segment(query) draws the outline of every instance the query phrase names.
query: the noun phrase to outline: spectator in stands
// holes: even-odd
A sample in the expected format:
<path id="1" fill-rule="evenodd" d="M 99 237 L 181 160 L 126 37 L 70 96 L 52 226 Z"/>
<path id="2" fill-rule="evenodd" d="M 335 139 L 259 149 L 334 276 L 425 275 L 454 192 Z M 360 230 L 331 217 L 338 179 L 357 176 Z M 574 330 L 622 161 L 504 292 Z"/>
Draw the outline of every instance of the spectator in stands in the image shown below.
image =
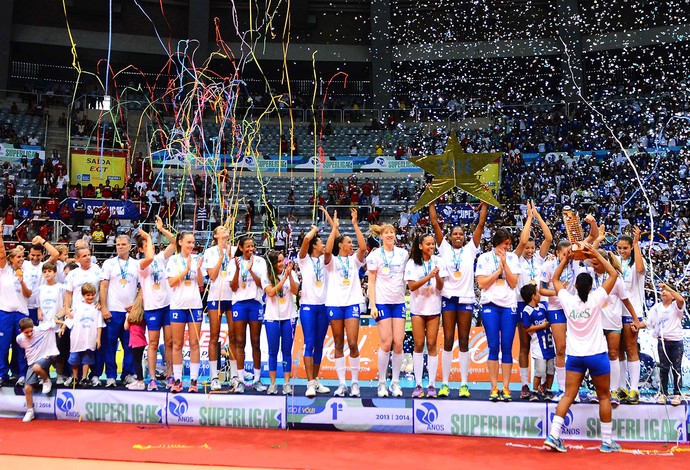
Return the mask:
<path id="1" fill-rule="evenodd" d="M 7 177 L 4 184 L 5 186 L 5 193 L 10 197 L 14 197 L 16 194 L 16 186 L 13 180 L 8 177 Z"/>
<path id="2" fill-rule="evenodd" d="M 5 193 L 0 200 L 0 211 L 5 212 L 9 207 L 13 207 L 14 209 L 14 199 Z"/>
<path id="3" fill-rule="evenodd" d="M 66 190 L 68 186 L 69 182 L 69 178 L 64 172 L 63 170 L 57 170 L 56 173 L 55 187 L 57 190 L 59 199 L 65 198 L 67 194 Z"/>
<path id="4" fill-rule="evenodd" d="M 13 206 L 9 206 L 4 212 L 3 217 L 3 226 L 2 237 L 12 237 L 14 231 L 15 223 L 15 212 Z"/>
<path id="5" fill-rule="evenodd" d="M 353 140 L 350 146 L 350 156 L 358 156 L 359 154 L 359 150 L 358 143 L 354 140 Z"/>
<path id="6" fill-rule="evenodd" d="M 83 226 L 85 221 L 86 215 L 86 206 L 81 196 L 79 196 L 75 202 L 73 206 L 74 218 L 74 224 L 76 225 Z"/>
<path id="7" fill-rule="evenodd" d="M 206 202 L 202 202 L 200 206 L 197 207 L 196 214 L 196 222 L 195 227 L 196 231 L 204 231 L 208 230 L 208 209 L 205 203 Z"/>
<path id="8" fill-rule="evenodd" d="M 109 199 L 113 198 L 112 197 L 112 190 L 110 186 L 109 180 L 106 180 L 106 184 L 101 186 L 101 194 L 102 198 Z"/>
<path id="9" fill-rule="evenodd" d="M 59 202 L 57 198 L 53 196 L 46 203 L 45 208 L 47 213 L 49 217 L 53 219 L 57 219 L 58 218 L 58 214 Z"/>
<path id="10" fill-rule="evenodd" d="M 96 194 L 96 190 L 92 184 L 88 184 L 86 188 L 84 189 L 83 193 L 83 197 L 88 199 L 89 198 L 95 198 Z"/>
<path id="11" fill-rule="evenodd" d="M 276 230 L 274 237 L 274 246 L 275 250 L 280 251 L 285 251 L 287 245 L 288 235 L 284 225 L 280 225 Z"/>

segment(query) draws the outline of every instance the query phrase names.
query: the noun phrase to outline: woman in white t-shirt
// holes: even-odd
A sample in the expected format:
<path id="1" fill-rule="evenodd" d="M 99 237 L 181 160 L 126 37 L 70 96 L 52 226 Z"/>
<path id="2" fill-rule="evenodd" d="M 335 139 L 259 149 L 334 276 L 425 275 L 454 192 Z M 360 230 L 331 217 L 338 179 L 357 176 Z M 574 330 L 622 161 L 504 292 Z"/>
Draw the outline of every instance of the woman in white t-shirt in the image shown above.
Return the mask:
<path id="1" fill-rule="evenodd" d="M 190 379 L 189 392 L 198 392 L 198 379 L 200 364 L 200 353 L 199 342 L 201 325 L 203 321 L 203 309 L 200 291 L 204 283 L 200 260 L 192 254 L 195 244 L 194 234 L 187 232 L 179 232 L 175 240 L 176 254 L 167 261 L 166 272 L 171 293 L 170 302 L 170 321 L 172 330 L 173 346 L 173 372 L 175 381 L 170 390 L 174 394 L 182 391 L 183 358 L 182 353 L 185 329 L 187 327 L 190 352 Z"/>
<path id="2" fill-rule="evenodd" d="M 646 273 L 646 268 L 639 242 L 641 232 L 638 227 L 634 227 L 633 237 L 625 235 L 620 237 L 616 245 L 621 265 L 621 275 L 630 294 L 630 300 L 638 316 L 643 316 L 645 300 L 644 288 Z M 618 386 L 618 397 L 621 402 L 626 401 L 630 404 L 639 404 L 640 359 L 637 342 L 638 332 L 638 325 L 634 325 L 632 316 L 624 311 L 623 320 L 623 329 L 620 348 L 620 382 Z M 629 380 L 630 390 L 627 389 L 626 370 Z"/>
<path id="3" fill-rule="evenodd" d="M 610 366 L 611 403 L 614 408 L 620 404 L 617 392 L 620 376 L 619 357 L 619 350 L 624 312 L 631 314 L 636 325 L 641 325 L 634 307 L 630 301 L 628 292 L 625 283 L 620 275 L 621 271 L 619 261 L 612 253 L 602 250 L 598 250 L 599 254 L 610 263 L 619 274 L 606 302 L 602 308 L 602 324 L 607 343 Z M 600 287 L 608 276 L 602 264 L 595 258 L 590 261 L 593 271 L 594 288 Z"/>
<path id="4" fill-rule="evenodd" d="M 405 286 L 404 279 L 405 267 L 408 260 L 408 251 L 395 246 L 396 236 L 396 228 L 389 224 L 381 226 L 370 226 L 370 230 L 373 236 L 381 238 L 382 246 L 371 251 L 367 258 L 369 303 L 372 316 L 376 321 L 380 338 L 380 348 L 378 352 L 378 372 L 379 378 L 378 397 L 387 397 L 386 377 L 391 349 L 393 347 L 393 355 L 392 378 L 390 390 L 394 397 L 402 397 L 402 391 L 399 381 L 399 376 L 403 358 L 403 343 L 405 335 L 406 308 L 405 303 Z"/>
<path id="5" fill-rule="evenodd" d="M 333 395 L 343 397 L 347 392 L 344 350 L 345 335 L 347 334 L 352 380 L 350 396 L 360 397 L 360 387 L 358 381 L 360 362 L 358 340 L 360 313 L 360 306 L 364 301 L 359 274 L 359 270 L 364 264 L 367 250 L 366 241 L 358 225 L 357 210 L 351 208 L 351 218 L 357 240 L 358 247 L 356 252 L 351 237 L 340 234 L 337 213 L 331 218 L 324 209 L 323 211 L 331 228 L 331 232 L 325 246 L 324 261 L 328 279 L 327 285 L 326 304 L 334 341 L 335 368 L 340 383 Z"/>
<path id="6" fill-rule="evenodd" d="M 556 408 L 556 412 L 552 420 L 550 433 L 544 443 L 544 447 L 562 452 L 567 451 L 560 438 L 566 414 L 578 395 L 585 373 L 589 370 L 599 401 L 599 412 L 601 423 L 602 443 L 600 448 L 602 452 L 617 452 L 621 447 L 612 440 L 612 412 L 609 388 L 610 380 L 610 365 L 607 354 L 607 346 L 602 327 L 602 308 L 607 301 L 616 281 L 618 274 L 611 264 L 589 244 L 584 244 L 581 248 L 585 255 L 603 266 L 608 275 L 600 287 L 593 290 L 593 277 L 588 273 L 579 273 L 575 280 L 577 296 L 568 292 L 560 277 L 572 257 L 572 250 L 568 250 L 556 269 L 553 278 L 554 288 L 563 307 L 567 323 L 568 333 L 566 345 L 567 352 L 566 371 L 566 389 Z"/>
<path id="7" fill-rule="evenodd" d="M 438 393 L 440 397 L 450 396 L 449 379 L 452 362 L 453 348 L 456 328 L 458 333 L 459 355 L 461 382 L 459 396 L 463 398 L 469 398 L 468 377 L 470 360 L 469 339 L 476 298 L 474 288 L 474 264 L 488 212 L 487 203 L 480 204 L 479 220 L 472 237 L 466 242 L 464 226 L 453 226 L 447 241 L 439 222 L 434 202 L 429 205 L 429 212 L 440 257 L 443 259 L 449 271 L 442 293 L 442 316 L 444 335 L 444 343 L 442 353 L 442 386 Z"/>
<path id="8" fill-rule="evenodd" d="M 327 279 L 324 260 L 324 253 L 325 245 L 320 237 L 316 226 L 312 226 L 311 230 L 305 235 L 298 256 L 298 263 L 302 277 L 300 307 L 300 322 L 302 327 L 304 339 L 304 365 L 308 382 L 305 396 L 312 398 L 318 393 L 329 393 L 330 389 L 320 383 L 318 377 L 323 354 L 324 343 L 329 324 L 329 319 L 325 304 L 326 298 L 326 285 Z"/>
<path id="9" fill-rule="evenodd" d="M 277 370 L 277 358 L 279 349 L 282 355 L 282 366 L 284 375 L 283 394 L 287 395 L 292 393 L 292 387 L 290 383 L 290 377 L 292 369 L 292 350 L 297 318 L 297 312 L 295 306 L 295 297 L 300 289 L 297 277 L 293 270 L 292 263 L 286 265 L 284 255 L 281 251 L 271 250 L 266 254 L 267 264 L 267 271 L 262 281 L 266 295 L 266 304 L 264 318 L 269 354 L 268 360 L 270 383 L 267 394 L 278 394 L 278 387 L 276 382 Z"/>
<path id="10" fill-rule="evenodd" d="M 213 231 L 213 245 L 204 252 L 202 264 L 202 269 L 208 276 L 207 312 L 209 320 L 209 344 L 208 351 L 211 383 L 210 387 L 211 391 L 221 391 L 221 385 L 218 376 L 217 364 L 218 358 L 218 340 L 219 342 L 222 315 L 226 316 L 228 328 L 228 346 L 232 358 L 236 357 L 235 348 L 235 338 L 232 319 L 232 291 L 228 275 L 229 269 L 234 253 L 234 247 L 228 244 L 230 234 L 226 226 L 218 226 Z M 230 359 L 231 377 L 237 377 L 237 364 L 235 360 Z"/>
<path id="11" fill-rule="evenodd" d="M 425 343 L 427 348 L 429 381 L 427 389 L 427 396 L 434 399 L 437 395 L 435 383 L 438 365 L 437 340 L 442 306 L 441 297 L 445 279 L 449 274 L 443 259 L 433 254 L 436 248 L 433 235 L 428 234 L 416 237 L 412 245 L 410 257 L 406 265 L 404 278 L 410 290 L 410 305 L 414 345 L 413 364 L 416 386 L 412 394 L 413 398 L 424 398 L 424 390 L 422 386 L 423 360 L 423 354 Z"/>
<path id="12" fill-rule="evenodd" d="M 478 258 L 475 273 L 478 286 L 481 290 L 481 296 L 480 300 L 482 315 L 482 319 L 489 350 L 487 364 L 491 385 L 490 400 L 495 402 L 501 400 L 508 401 L 512 399 L 509 387 L 511 378 L 512 358 L 512 347 L 518 319 L 517 310 L 517 301 L 514 290 L 517 285 L 520 268 L 518 256 L 514 253 L 509 251 L 512 245 L 511 233 L 504 229 L 497 229 L 492 238 L 492 250 L 483 254 Z M 498 387 L 498 368 L 499 350 L 501 355 L 503 386 L 500 393 Z"/>
<path id="13" fill-rule="evenodd" d="M 147 356 L 150 379 L 148 386 L 148 391 L 156 391 L 158 387 L 156 380 L 157 353 L 160 340 L 160 330 L 163 329 L 164 345 L 164 359 L 166 366 L 166 386 L 171 388 L 174 383 L 172 363 L 172 332 L 170 324 L 170 285 L 165 281 L 167 260 L 175 253 L 175 237 L 171 232 L 164 228 L 161 218 L 156 216 L 156 229 L 169 240 L 169 245 L 161 252 L 156 255 L 154 244 L 149 235 L 137 237 L 137 250 L 145 257 L 139 261 L 138 279 L 143 301 L 144 315 L 148 333 L 148 351 Z"/>

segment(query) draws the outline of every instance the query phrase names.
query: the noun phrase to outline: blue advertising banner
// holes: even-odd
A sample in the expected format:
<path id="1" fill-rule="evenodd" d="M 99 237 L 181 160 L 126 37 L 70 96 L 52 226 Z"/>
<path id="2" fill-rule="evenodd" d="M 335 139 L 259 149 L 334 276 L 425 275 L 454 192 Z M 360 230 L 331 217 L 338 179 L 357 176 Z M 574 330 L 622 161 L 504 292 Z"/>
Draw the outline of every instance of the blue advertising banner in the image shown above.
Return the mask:
<path id="1" fill-rule="evenodd" d="M 119 219 L 129 219 L 138 220 L 141 216 L 139 209 L 136 204 L 130 201 L 107 199 L 83 199 L 83 201 L 86 206 L 86 217 L 89 218 L 93 217 L 94 211 L 95 208 L 100 207 L 105 203 L 109 208 L 112 216 L 116 214 Z M 67 198 L 62 204 L 68 204 L 72 209 L 76 200 L 73 198 Z"/>

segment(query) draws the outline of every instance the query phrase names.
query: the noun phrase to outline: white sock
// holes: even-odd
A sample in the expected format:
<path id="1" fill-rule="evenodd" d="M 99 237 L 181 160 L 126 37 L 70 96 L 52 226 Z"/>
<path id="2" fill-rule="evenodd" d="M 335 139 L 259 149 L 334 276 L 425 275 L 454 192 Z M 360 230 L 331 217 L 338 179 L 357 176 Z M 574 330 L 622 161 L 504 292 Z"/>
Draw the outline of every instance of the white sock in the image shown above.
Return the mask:
<path id="1" fill-rule="evenodd" d="M 173 375 L 176 381 L 177 380 L 182 380 L 183 370 L 183 364 L 173 364 Z"/>
<path id="2" fill-rule="evenodd" d="M 427 384 L 430 386 L 435 386 L 436 379 L 438 367 L 438 355 L 433 356 L 429 355 L 428 358 L 429 383 Z"/>
<path id="3" fill-rule="evenodd" d="M 611 443 L 612 441 L 612 422 L 606 423 L 601 422 L 601 426 L 602 440 L 605 443 Z"/>
<path id="4" fill-rule="evenodd" d="M 341 357 L 339 358 L 335 358 L 335 367 L 338 379 L 341 385 L 346 385 L 346 370 L 345 357 Z"/>
<path id="5" fill-rule="evenodd" d="M 360 370 L 360 357 L 355 357 L 357 358 L 350 357 L 349 359 L 351 376 L 352 380 L 352 383 L 358 383 L 358 378 Z"/>
<path id="6" fill-rule="evenodd" d="M 629 371 L 630 389 L 634 391 L 638 391 L 639 386 L 640 374 L 640 368 L 641 368 L 639 359 L 636 361 L 629 361 L 628 364 Z"/>
<path id="7" fill-rule="evenodd" d="M 244 372 L 244 368 L 240 369 L 238 366 L 237 374 L 237 378 L 239 382 L 240 383 L 245 384 Z"/>
<path id="8" fill-rule="evenodd" d="M 218 378 L 217 362 L 215 361 L 209 361 L 210 375 L 210 377 L 211 379 Z"/>
<path id="9" fill-rule="evenodd" d="M 229 361 L 230 363 L 231 377 L 237 377 L 238 375 L 237 361 L 235 360 L 231 360 Z"/>
<path id="10" fill-rule="evenodd" d="M 422 385 L 423 363 L 423 353 L 419 353 L 413 352 L 413 366 L 415 379 L 417 387 Z"/>
<path id="11" fill-rule="evenodd" d="M 620 376 L 619 389 L 622 389 L 627 390 L 627 377 L 628 361 L 626 360 L 623 360 L 619 361 L 620 372 Z"/>
<path id="12" fill-rule="evenodd" d="M 261 369 L 254 368 L 254 374 L 253 381 L 255 382 L 259 382 L 261 378 Z"/>
<path id="13" fill-rule="evenodd" d="M 390 358 L 390 353 L 386 352 L 379 348 L 378 355 L 378 375 L 379 383 L 386 384 L 386 378 L 388 366 Z"/>
<path id="14" fill-rule="evenodd" d="M 620 381 L 620 368 L 618 359 L 610 360 L 610 367 L 611 371 L 610 374 L 610 389 L 613 391 L 617 390 L 617 386 Z"/>
<path id="15" fill-rule="evenodd" d="M 522 368 L 521 366 L 520 371 L 520 376 L 522 385 L 528 385 L 529 381 L 529 368 Z"/>
<path id="16" fill-rule="evenodd" d="M 557 383 L 560 391 L 565 391 L 566 385 L 566 374 L 565 367 L 555 367 Z"/>
<path id="17" fill-rule="evenodd" d="M 464 352 L 460 351 L 459 354 L 460 367 L 461 377 L 461 385 L 467 385 L 469 372 L 470 358 L 470 352 L 468 351 Z"/>
<path id="18" fill-rule="evenodd" d="M 197 380 L 199 376 L 200 363 L 190 363 L 190 379 L 193 380 Z"/>
<path id="19" fill-rule="evenodd" d="M 448 386 L 450 373 L 452 365 L 452 351 L 447 351 L 443 350 L 441 351 L 442 361 L 442 383 Z"/>
<path id="20" fill-rule="evenodd" d="M 403 360 L 404 356 L 401 352 L 400 354 L 392 353 L 392 382 L 399 382 L 400 373 Z"/>
<path id="21" fill-rule="evenodd" d="M 564 419 L 558 415 L 554 415 L 552 422 L 550 434 L 554 439 L 560 439 L 562 428 L 564 421 Z"/>

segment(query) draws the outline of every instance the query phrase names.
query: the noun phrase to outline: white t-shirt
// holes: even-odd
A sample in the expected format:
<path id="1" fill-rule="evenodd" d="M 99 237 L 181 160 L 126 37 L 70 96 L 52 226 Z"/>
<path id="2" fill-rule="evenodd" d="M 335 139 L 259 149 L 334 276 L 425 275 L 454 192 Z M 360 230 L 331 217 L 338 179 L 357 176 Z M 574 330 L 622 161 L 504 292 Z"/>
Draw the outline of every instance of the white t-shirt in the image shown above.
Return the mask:
<path id="1" fill-rule="evenodd" d="M 410 309 L 413 314 L 418 315 L 437 315 L 441 313 L 442 302 L 441 297 L 441 291 L 437 288 L 436 277 L 432 277 L 429 281 L 415 291 L 411 291 L 410 298 Z M 429 261 L 417 266 L 413 259 L 409 259 L 406 264 L 404 281 L 417 281 L 423 278 L 437 266 L 439 269 L 439 276 L 445 280 L 449 275 L 446 265 L 443 259 L 434 255 Z"/>
<path id="2" fill-rule="evenodd" d="M 221 268 L 215 280 L 208 279 L 208 301 L 232 300 L 232 290 L 230 286 L 229 268 L 231 263 L 234 263 L 233 256 L 233 249 L 230 254 L 225 253 L 225 258 L 221 263 Z M 202 264 L 202 271 L 205 276 L 208 276 L 208 271 L 216 266 L 220 257 L 219 249 L 217 245 L 209 248 L 204 252 Z"/>
<path id="3" fill-rule="evenodd" d="M 264 321 L 272 321 L 292 319 L 297 317 L 297 312 L 295 304 L 295 297 L 291 291 L 291 285 L 288 279 L 284 284 L 281 291 L 282 298 L 278 293 L 273 297 L 266 295 L 266 301 L 264 317 Z M 269 281 L 267 273 L 262 278 L 261 282 L 264 289 L 271 285 Z M 296 283 L 299 281 L 295 272 L 291 272 L 291 276 Z M 282 274 L 278 277 L 278 281 L 282 278 Z"/>
<path id="4" fill-rule="evenodd" d="M 65 290 L 73 293 L 72 302 L 72 307 L 75 307 L 79 303 L 83 303 L 83 297 L 81 293 L 82 284 L 91 283 L 96 289 L 94 304 L 98 302 L 99 296 L 99 291 L 101 272 L 100 268 L 96 265 L 92 264 L 88 270 L 84 270 L 81 266 L 69 272 L 65 280 Z"/>
<path id="5" fill-rule="evenodd" d="M 655 337 L 668 341 L 683 341 L 683 330 L 682 326 L 683 312 L 678 306 L 674 299 L 668 307 L 664 306 L 663 302 L 659 302 L 650 308 L 647 315 L 647 324 Z"/>
<path id="6" fill-rule="evenodd" d="M 257 286 L 253 277 L 248 270 L 249 260 L 240 258 L 239 274 L 238 281 L 239 284 L 237 290 L 233 292 L 232 297 L 233 302 L 237 302 L 247 300 L 257 300 L 263 304 L 264 290 L 259 286 Z M 265 261 L 262 257 L 255 255 L 252 267 L 252 271 L 260 280 L 267 274 L 267 265 Z M 237 268 L 234 259 L 231 259 L 229 264 L 228 279 L 233 280 Z"/>
<path id="7" fill-rule="evenodd" d="M 622 330 L 622 322 L 623 310 L 627 311 L 622 301 L 628 299 L 629 297 L 625 284 L 620 275 L 616 280 L 607 300 L 602 307 L 602 324 L 604 329 L 609 330 Z M 598 274 L 594 273 L 593 278 L 593 288 L 595 289 L 601 286 L 608 277 L 608 273 Z"/>
<path id="8" fill-rule="evenodd" d="M 73 318 L 65 320 L 66 326 L 71 329 L 70 340 L 70 352 L 93 351 L 96 349 L 96 343 L 98 336 L 98 328 L 105 328 L 105 323 L 101 313 L 96 307 L 95 303 L 91 304 L 81 302 L 72 309 L 72 314 Z"/>
<path id="9" fill-rule="evenodd" d="M 25 285 L 32 291 L 32 295 L 28 300 L 28 308 L 33 309 L 38 308 L 38 300 L 37 296 L 38 292 L 38 287 L 45 282 L 42 272 L 42 269 L 44 262 L 40 262 L 36 265 L 33 265 L 29 260 L 25 260 L 22 264 L 22 271 Z"/>
<path id="10" fill-rule="evenodd" d="M 520 292 L 521 288 L 526 285 L 532 283 L 538 286 L 541 278 L 541 271 L 544 260 L 541 256 L 538 251 L 535 251 L 533 255 L 529 260 L 521 256 L 519 259 L 521 273 L 519 274 L 516 289 L 516 297 L 519 302 L 523 301 Z"/>
<path id="11" fill-rule="evenodd" d="M 38 307 L 43 311 L 43 318 L 40 322 L 41 325 L 45 323 L 54 323 L 55 317 L 64 304 L 64 300 L 65 286 L 59 282 L 52 285 L 44 284 L 39 286 L 37 294 L 38 300 Z"/>
<path id="12" fill-rule="evenodd" d="M 21 332 L 16 338 L 17 344 L 24 349 L 28 366 L 30 367 L 38 361 L 45 358 L 57 356 L 60 354 L 56 344 L 56 324 L 53 322 L 47 322 L 33 328 L 33 336 L 29 339 Z"/>
<path id="13" fill-rule="evenodd" d="M 126 312 L 126 307 L 130 307 L 134 303 L 138 290 L 137 286 L 138 282 L 139 260 L 130 257 L 125 261 L 118 257 L 114 257 L 105 261 L 101 269 L 101 280 L 108 281 L 107 307 L 110 311 L 121 312 Z M 123 285 L 123 278 L 126 282 Z"/>
<path id="14" fill-rule="evenodd" d="M 21 285 L 14 271 L 8 261 L 4 268 L 0 269 L 0 287 L 2 294 L 0 297 L 0 310 L 7 312 L 18 312 L 28 316 L 28 299 L 23 295 Z"/>
<path id="15" fill-rule="evenodd" d="M 330 262 L 325 265 L 328 278 L 326 300 L 326 305 L 330 307 L 345 307 L 355 305 L 359 306 L 364 303 L 364 298 L 359 273 L 359 268 L 364 264 L 355 253 L 347 257 L 337 256 L 332 256 Z"/>
<path id="16" fill-rule="evenodd" d="M 507 280 L 503 279 L 498 279 L 486 289 L 481 290 L 480 304 L 492 303 L 500 307 L 509 308 L 517 308 L 517 301 L 514 291 L 508 284 Z M 500 261 L 493 250 L 479 256 L 475 273 L 475 277 L 482 276 L 490 276 L 500 267 Z M 519 261 L 518 257 L 512 252 L 506 252 L 506 262 L 513 274 L 521 274 Z"/>
<path id="17" fill-rule="evenodd" d="M 577 261 L 571 261 L 564 269 L 561 275 L 560 280 L 568 292 L 573 295 L 577 294 L 575 286 L 575 281 L 578 275 L 583 272 L 589 272 L 588 268 L 581 266 Z M 541 270 L 541 282 L 546 284 L 548 289 L 555 290 L 553 283 L 553 276 L 557 267 L 561 261 L 557 259 L 553 259 L 543 263 Z M 560 301 L 556 296 L 547 297 L 547 311 L 562 310 Z"/>
<path id="18" fill-rule="evenodd" d="M 191 267 L 188 273 L 182 281 L 174 287 L 170 288 L 171 293 L 170 300 L 170 310 L 202 309 L 202 301 L 201 296 L 197 282 L 198 259 L 193 254 L 191 257 Z M 166 268 L 167 278 L 177 278 L 180 274 L 186 270 L 185 261 L 181 254 L 175 254 L 168 260 Z"/>
<path id="19" fill-rule="evenodd" d="M 626 260 L 622 260 L 619 255 L 618 259 L 619 259 L 621 266 L 621 276 L 623 279 L 630 295 L 630 301 L 634 308 L 638 318 L 642 318 L 644 315 L 644 308 L 645 300 L 644 287 L 646 271 L 646 262 L 645 265 L 645 272 L 638 274 L 635 264 L 629 265 L 630 259 Z M 632 316 L 625 308 L 623 314 L 623 315 L 628 317 Z"/>
<path id="20" fill-rule="evenodd" d="M 439 254 L 446 264 L 449 274 L 445 280 L 442 295 L 447 298 L 458 297 L 459 302 L 467 304 L 475 302 L 474 277 L 474 264 L 478 249 L 472 237 L 461 249 L 456 249 L 444 238 L 439 247 Z"/>
<path id="21" fill-rule="evenodd" d="M 590 292 L 587 302 L 582 302 L 579 297 L 570 293 L 563 289 L 559 291 L 558 296 L 563 308 L 567 322 L 566 355 L 582 357 L 606 352 L 608 349 L 602 326 L 602 307 L 609 297 L 604 288 L 600 287 Z"/>
<path id="22" fill-rule="evenodd" d="M 325 305 L 328 279 L 324 263 L 324 255 L 314 258 L 308 255 L 297 260 L 302 278 L 301 293 L 301 297 L 300 301 L 302 305 Z"/>
<path id="23" fill-rule="evenodd" d="M 381 247 L 373 250 L 366 258 L 367 267 L 368 271 L 376 273 L 376 304 L 400 304 L 405 302 L 405 289 L 404 276 L 407 262 L 409 257 L 407 251 L 398 247 L 393 247 L 393 252 L 387 252 Z"/>
<path id="24" fill-rule="evenodd" d="M 141 260 L 138 261 L 138 278 L 142 291 L 144 307 L 146 311 L 154 310 L 165 307 L 170 306 L 170 289 L 166 273 L 166 261 L 164 252 L 159 252 L 154 258 L 153 262 L 143 270 L 140 267 Z"/>

